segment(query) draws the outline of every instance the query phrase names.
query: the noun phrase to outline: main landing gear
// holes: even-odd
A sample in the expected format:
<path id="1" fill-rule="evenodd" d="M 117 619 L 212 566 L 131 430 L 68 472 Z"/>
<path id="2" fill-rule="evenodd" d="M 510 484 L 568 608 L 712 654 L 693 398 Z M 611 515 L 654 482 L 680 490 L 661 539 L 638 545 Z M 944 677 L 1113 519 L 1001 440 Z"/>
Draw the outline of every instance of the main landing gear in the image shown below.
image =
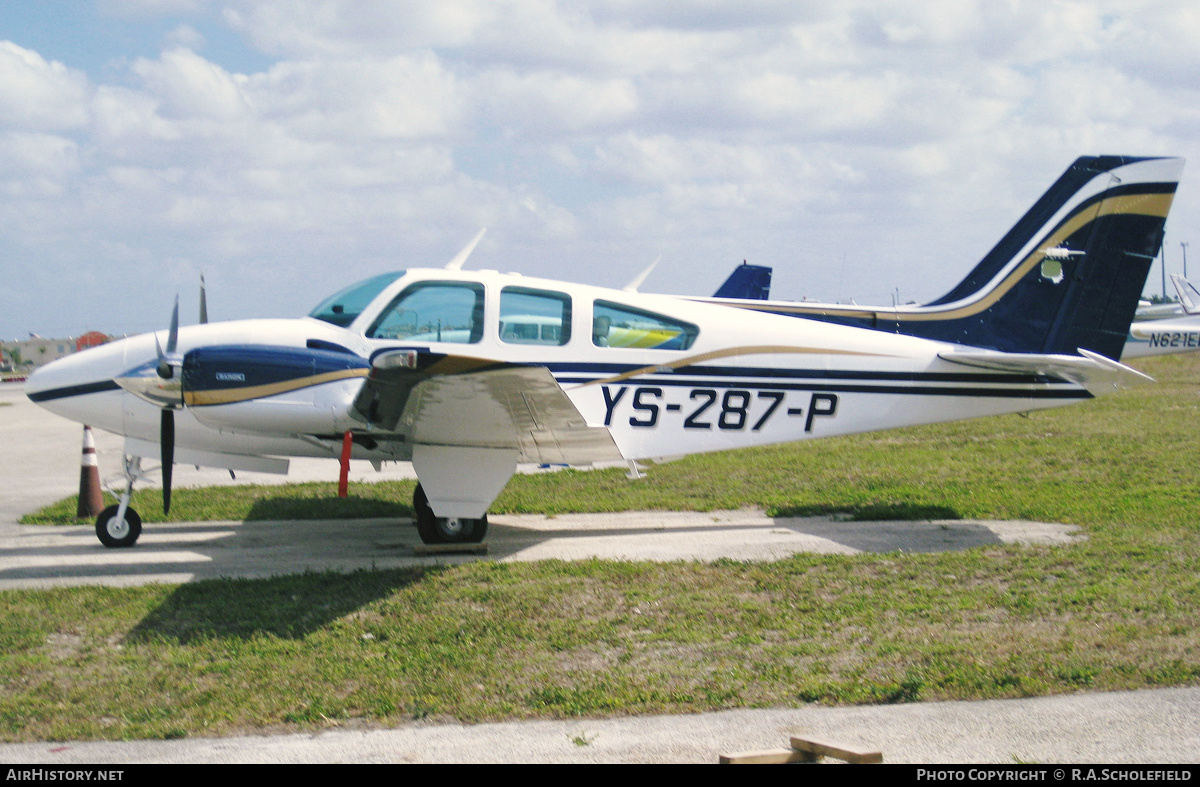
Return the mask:
<path id="1" fill-rule="evenodd" d="M 437 517 L 430 506 L 422 486 L 418 483 L 413 495 L 413 509 L 416 516 L 416 523 L 420 537 L 425 544 L 477 543 L 482 541 L 486 534 L 488 523 L 486 514 L 478 519 L 454 517 Z"/>
<path id="2" fill-rule="evenodd" d="M 96 522 L 96 534 L 102 544 L 111 548 L 132 546 L 137 541 L 143 527 L 140 516 L 129 504 L 135 481 L 144 477 L 141 465 L 141 457 L 124 456 L 124 473 L 127 484 L 118 504 L 105 508 L 98 516 Z"/>

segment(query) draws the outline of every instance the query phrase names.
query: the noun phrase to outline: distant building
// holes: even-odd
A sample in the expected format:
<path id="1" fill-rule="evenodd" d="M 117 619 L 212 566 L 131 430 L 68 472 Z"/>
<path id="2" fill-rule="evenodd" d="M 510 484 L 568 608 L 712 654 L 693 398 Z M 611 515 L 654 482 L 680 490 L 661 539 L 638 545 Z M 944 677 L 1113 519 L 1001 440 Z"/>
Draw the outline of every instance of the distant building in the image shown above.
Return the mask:
<path id="1" fill-rule="evenodd" d="M 76 352 L 105 344 L 112 340 L 112 337 L 97 331 L 89 331 L 78 338 L 75 343 L 75 348 Z"/>
<path id="2" fill-rule="evenodd" d="M 95 330 L 76 338 L 50 339 L 31 334 L 30 339 L 0 342 L 0 372 L 27 372 L 72 353 L 107 343 L 112 338 Z"/>

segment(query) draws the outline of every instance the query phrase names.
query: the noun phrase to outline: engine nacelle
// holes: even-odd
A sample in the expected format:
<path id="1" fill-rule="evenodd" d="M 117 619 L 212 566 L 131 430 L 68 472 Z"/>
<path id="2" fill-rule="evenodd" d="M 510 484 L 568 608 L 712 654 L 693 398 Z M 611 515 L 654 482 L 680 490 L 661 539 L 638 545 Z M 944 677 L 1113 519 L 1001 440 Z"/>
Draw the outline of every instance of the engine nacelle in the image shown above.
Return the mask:
<path id="1" fill-rule="evenodd" d="M 216 429 L 246 432 L 313 434 L 336 434 L 362 424 L 349 416 L 352 403 L 370 369 L 367 360 L 352 353 L 309 348 L 245 345 L 198 348 L 185 354 L 182 367 L 183 401 L 198 421 Z"/>

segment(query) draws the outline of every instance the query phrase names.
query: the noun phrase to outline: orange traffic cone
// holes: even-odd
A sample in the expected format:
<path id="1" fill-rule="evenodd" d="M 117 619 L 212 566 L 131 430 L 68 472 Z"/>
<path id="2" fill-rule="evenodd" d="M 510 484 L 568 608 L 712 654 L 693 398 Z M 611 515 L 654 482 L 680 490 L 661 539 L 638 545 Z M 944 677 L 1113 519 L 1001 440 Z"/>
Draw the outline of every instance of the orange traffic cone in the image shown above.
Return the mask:
<path id="1" fill-rule="evenodd" d="M 77 512 L 77 518 L 89 518 L 97 516 L 103 508 L 103 499 L 100 486 L 98 464 L 94 439 L 90 427 L 84 426 L 79 493 Z"/>

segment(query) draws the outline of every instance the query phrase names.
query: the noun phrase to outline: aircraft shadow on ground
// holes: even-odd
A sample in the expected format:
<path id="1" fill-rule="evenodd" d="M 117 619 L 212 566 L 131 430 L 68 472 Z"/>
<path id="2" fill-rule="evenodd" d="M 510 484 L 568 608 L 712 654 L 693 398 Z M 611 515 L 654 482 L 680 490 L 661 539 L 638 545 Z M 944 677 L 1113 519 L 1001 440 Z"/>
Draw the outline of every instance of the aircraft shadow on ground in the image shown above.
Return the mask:
<path id="1" fill-rule="evenodd" d="M 898 503 L 880 503 L 863 506 L 848 511 L 844 507 L 820 506 L 784 507 L 776 511 L 776 518 L 830 517 L 858 521 L 907 520 L 911 521 L 946 520 L 962 519 L 961 514 L 955 509 L 946 506 L 902 502 Z"/>
<path id="2" fill-rule="evenodd" d="M 780 518 L 761 524 L 727 524 L 699 525 L 669 528 L 670 536 L 678 539 L 722 533 L 770 530 L 776 532 L 786 529 L 798 535 L 827 541 L 857 552 L 870 553 L 904 552 L 915 553 L 954 551 L 1001 545 L 1007 543 L 988 526 L 974 522 L 934 521 L 834 521 L 812 518 Z M 665 531 L 658 527 L 580 530 L 568 526 L 557 529 L 540 528 L 533 530 L 496 521 L 489 529 L 489 555 L 499 559 L 512 557 L 531 547 L 553 540 L 568 541 L 599 540 L 626 537 L 663 536 Z M 832 550 L 797 547 L 796 552 L 828 552 Z M 738 560 L 738 555 L 729 555 L 730 559 Z M 684 553 L 678 559 L 689 559 Z"/>
<path id="3" fill-rule="evenodd" d="M 280 495 L 255 501 L 246 515 L 246 521 L 269 520 L 363 518 L 412 518 L 413 511 L 410 503 L 352 496 L 346 498 L 330 497 L 292 497 Z"/>
<path id="4" fill-rule="evenodd" d="M 184 644 L 211 638 L 233 638 L 246 639 L 266 635 L 287 639 L 300 639 L 363 607 L 444 570 L 442 566 L 414 566 L 397 569 L 313 572 L 260 579 L 210 579 L 178 586 L 166 600 L 134 627 L 127 636 L 127 641 L 134 642 L 165 638 Z"/>
<path id="5" fill-rule="evenodd" d="M 945 506 L 904 503 L 871 505 L 848 512 L 827 507 L 784 508 L 778 511 L 775 520 L 777 524 L 803 534 L 828 540 L 861 552 L 924 552 L 955 551 L 1004 544 L 1003 540 L 988 526 L 963 520 L 959 511 Z"/>

